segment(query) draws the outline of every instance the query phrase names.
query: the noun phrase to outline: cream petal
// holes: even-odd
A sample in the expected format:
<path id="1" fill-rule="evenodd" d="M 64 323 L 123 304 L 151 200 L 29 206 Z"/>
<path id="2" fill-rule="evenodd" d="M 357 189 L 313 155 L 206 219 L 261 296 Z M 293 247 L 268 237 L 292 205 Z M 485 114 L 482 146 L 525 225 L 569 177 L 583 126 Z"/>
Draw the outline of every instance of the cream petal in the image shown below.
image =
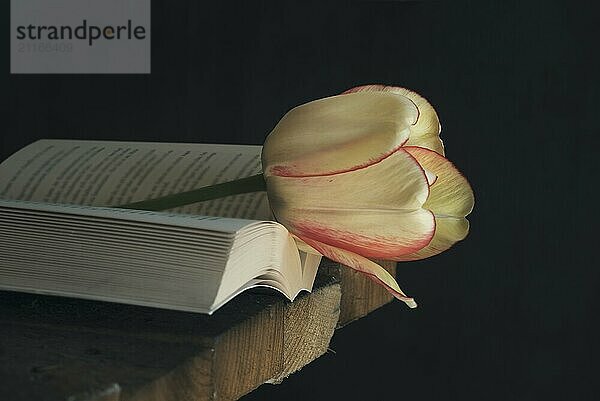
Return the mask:
<path id="1" fill-rule="evenodd" d="M 429 244 L 435 232 L 435 219 L 430 211 L 423 209 L 408 211 L 399 210 L 363 209 L 321 209 L 315 208 L 309 209 L 285 208 L 276 213 L 277 220 L 297 236 L 304 238 L 309 237 L 332 246 L 348 250 L 362 255 L 366 257 L 384 259 L 394 259 L 406 254 L 413 253 Z"/>
<path id="2" fill-rule="evenodd" d="M 419 110 L 419 116 L 416 124 L 411 127 L 411 132 L 410 137 L 406 145 L 410 145 L 424 147 L 432 150 L 444 156 L 444 148 L 443 143 L 439 136 L 441 129 L 439 119 L 435 110 L 427 100 L 418 94 L 406 88 L 381 85 L 366 85 L 353 88 L 346 91 L 343 93 L 372 92 L 388 92 L 407 97 L 413 101 Z"/>
<path id="3" fill-rule="evenodd" d="M 376 263 L 358 254 L 345 250 L 330 246 L 308 237 L 301 237 L 302 240 L 328 258 L 361 272 L 365 274 L 371 279 L 378 283 L 383 285 L 393 296 L 407 304 L 411 308 L 418 307 L 413 298 L 409 297 L 401 290 L 393 276 L 382 267 Z"/>
<path id="4" fill-rule="evenodd" d="M 433 173 L 428 170 L 424 169 L 424 170 L 427 180 L 429 186 L 433 185 L 437 179 L 437 176 Z"/>
<path id="5" fill-rule="evenodd" d="M 407 142 L 406 142 L 405 146 L 417 146 L 429 149 L 441 155 L 445 155 L 444 145 L 442 139 L 438 136 L 429 135 L 425 136 L 414 136 L 411 131 L 411 136 Z"/>
<path id="6" fill-rule="evenodd" d="M 356 209 L 360 208 L 373 209 L 420 209 L 429 196 L 429 190 L 428 179 L 425 171 L 415 158 L 402 147 L 382 160 L 366 167 L 342 173 L 321 176 L 303 177 L 268 176 L 266 180 L 269 201 L 276 214 L 279 209 L 292 207 L 303 208 L 311 208 Z M 430 180 L 435 176 L 435 172 L 430 172 Z"/>
<path id="7" fill-rule="evenodd" d="M 408 152 L 421 164 L 423 168 L 435 174 L 438 178 L 434 184 L 430 187 L 430 193 L 428 198 L 423 207 L 429 209 L 437 216 L 442 216 L 463 217 L 467 215 L 472 211 L 474 204 L 474 194 L 467 180 L 451 162 L 442 156 L 430 150 L 419 147 L 402 147 Z"/>
<path id="8" fill-rule="evenodd" d="M 410 261 L 424 259 L 438 254 L 448 249 L 457 242 L 463 239 L 467 236 L 469 229 L 469 222 L 465 218 L 443 217 L 436 217 L 436 228 L 435 233 L 430 243 L 423 248 L 413 253 L 405 255 L 392 259 L 398 261 Z"/>
<path id="9" fill-rule="evenodd" d="M 294 240 L 299 251 L 305 252 L 305 253 L 317 255 L 321 255 L 319 252 L 312 247 L 307 244 L 301 239 L 297 236 L 292 234 L 292 236 Z"/>
<path id="10" fill-rule="evenodd" d="M 380 92 L 376 93 L 365 92 L 331 97 L 314 101 L 294 108 L 285 115 L 267 138 L 264 145 L 262 157 L 263 171 L 266 177 L 273 175 L 286 176 L 307 176 L 331 174 L 363 167 L 377 162 L 392 153 L 408 140 L 411 125 L 417 120 L 418 111 L 414 103 L 408 98 Z"/>
<path id="11" fill-rule="evenodd" d="M 424 170 L 409 153 L 400 148 L 382 161 L 362 169 L 326 176 L 304 177 L 287 177 L 271 176 L 266 179 L 269 201 L 277 220 L 295 234 L 311 237 L 327 244 L 353 251 L 368 257 L 387 259 L 414 252 L 429 244 L 435 230 L 435 222 L 432 212 L 421 207 L 429 195 L 429 187 Z"/>

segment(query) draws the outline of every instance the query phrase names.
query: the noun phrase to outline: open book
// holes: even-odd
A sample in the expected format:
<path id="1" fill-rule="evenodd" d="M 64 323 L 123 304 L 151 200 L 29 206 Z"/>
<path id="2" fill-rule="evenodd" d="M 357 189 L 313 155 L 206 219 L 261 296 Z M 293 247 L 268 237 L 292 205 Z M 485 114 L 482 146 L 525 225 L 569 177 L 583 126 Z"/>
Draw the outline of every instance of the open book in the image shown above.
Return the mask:
<path id="1" fill-rule="evenodd" d="M 311 290 L 321 256 L 299 252 L 291 235 L 283 226 L 273 221 L 266 194 L 262 192 L 237 195 L 160 212 L 121 209 L 117 206 L 250 176 L 261 172 L 260 146 L 218 145 L 66 140 L 40 140 L 18 151 L 0 165 L 0 289 L 76 297 L 206 313 L 211 313 L 244 290 L 258 286 L 270 287 L 279 291 L 292 301 L 301 290 Z"/>

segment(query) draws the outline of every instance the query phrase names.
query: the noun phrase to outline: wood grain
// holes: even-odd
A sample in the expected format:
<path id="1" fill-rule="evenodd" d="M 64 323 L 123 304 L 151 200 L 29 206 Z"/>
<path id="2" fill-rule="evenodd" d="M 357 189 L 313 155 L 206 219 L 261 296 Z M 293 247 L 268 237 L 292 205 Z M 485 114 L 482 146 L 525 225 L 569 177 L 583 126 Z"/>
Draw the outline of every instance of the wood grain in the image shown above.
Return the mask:
<path id="1" fill-rule="evenodd" d="M 372 282 L 344 267 L 332 262 L 323 261 L 312 294 L 303 294 L 292 304 L 278 295 L 258 292 L 242 294 L 211 316 L 92 301 L 6 292 L 0 292 L 0 399 L 20 400 L 119 401 L 166 401 L 235 400 L 264 383 L 277 384 L 326 352 L 335 329 L 368 313 L 392 299 Z"/>
<path id="2" fill-rule="evenodd" d="M 341 327 L 355 320 L 365 316 L 376 309 L 392 301 L 393 297 L 382 287 L 375 284 L 366 276 L 338 263 L 326 262 L 319 267 L 329 274 L 339 278 L 341 285 L 342 296 L 340 308 L 341 312 L 339 318 L 338 327 Z M 378 261 L 383 267 L 395 277 L 396 273 L 396 262 L 384 261 Z"/>

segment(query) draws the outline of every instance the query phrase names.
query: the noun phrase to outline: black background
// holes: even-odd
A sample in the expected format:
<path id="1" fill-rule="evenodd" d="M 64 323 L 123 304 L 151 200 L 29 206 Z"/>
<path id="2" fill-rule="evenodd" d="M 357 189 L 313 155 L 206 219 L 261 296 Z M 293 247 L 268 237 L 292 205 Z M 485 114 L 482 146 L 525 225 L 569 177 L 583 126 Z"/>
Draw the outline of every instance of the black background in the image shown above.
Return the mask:
<path id="1" fill-rule="evenodd" d="M 515 2 L 488 4 L 448 2 L 350 2 L 327 6 L 250 2 L 224 5 L 191 1 L 152 1 L 152 73 L 148 75 L 10 75 L 8 61 L 3 64 L 1 158 L 39 138 L 67 138 L 260 144 L 285 111 L 306 101 L 332 95 L 359 84 L 380 83 L 410 87 L 428 98 L 440 115 L 448 157 L 468 176 L 477 197 L 469 237 L 446 253 L 427 260 L 399 265 L 399 284 L 420 303 L 414 311 L 397 301 L 336 333 L 327 354 L 277 386 L 264 385 L 243 400 L 285 399 L 540 400 L 598 399 L 598 344 L 594 324 L 598 317 L 598 259 L 594 251 L 597 200 L 590 189 L 598 182 L 591 161 L 597 154 L 598 62 L 592 57 L 597 51 L 598 17 L 588 9 L 564 3 L 525 5 Z M 2 43 L 8 53 L 8 33 Z"/>

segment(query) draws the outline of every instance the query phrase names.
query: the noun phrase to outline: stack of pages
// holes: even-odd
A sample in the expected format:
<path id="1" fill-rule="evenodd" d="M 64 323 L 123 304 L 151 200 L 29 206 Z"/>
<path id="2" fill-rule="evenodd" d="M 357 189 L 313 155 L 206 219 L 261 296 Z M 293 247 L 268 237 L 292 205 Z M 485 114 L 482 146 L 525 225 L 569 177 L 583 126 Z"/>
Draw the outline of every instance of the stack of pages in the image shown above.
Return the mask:
<path id="1" fill-rule="evenodd" d="M 299 252 L 289 232 L 281 225 L 273 221 L 265 193 L 261 192 L 233 196 L 161 212 L 121 209 L 115 206 L 189 190 L 260 173 L 260 146 L 252 146 L 50 140 L 43 140 L 34 143 L 14 154 L 0 165 L 0 289 L 86 298 L 205 313 L 211 313 L 242 291 L 257 286 L 273 288 L 293 300 L 301 290 L 311 290 L 320 260 L 319 256 Z"/>

